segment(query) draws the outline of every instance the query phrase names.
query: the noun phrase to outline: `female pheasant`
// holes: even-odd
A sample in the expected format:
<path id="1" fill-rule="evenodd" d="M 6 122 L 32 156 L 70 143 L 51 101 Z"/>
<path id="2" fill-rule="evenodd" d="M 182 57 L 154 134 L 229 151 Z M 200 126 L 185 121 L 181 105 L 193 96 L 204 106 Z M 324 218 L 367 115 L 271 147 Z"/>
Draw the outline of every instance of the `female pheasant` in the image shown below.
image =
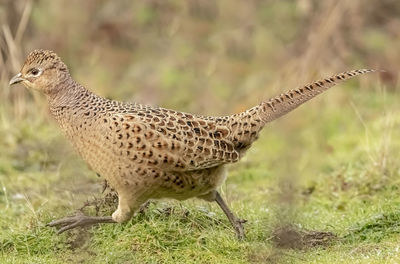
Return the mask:
<path id="1" fill-rule="evenodd" d="M 60 226 L 59 233 L 80 226 L 91 225 L 97 223 L 121 223 L 129 220 L 137 209 L 149 199 L 168 198 L 183 200 L 194 197 L 217 202 L 232 224 L 239 239 L 244 238 L 243 222 L 232 213 L 217 191 L 218 187 L 224 182 L 226 175 L 225 165 L 239 161 L 246 151 L 258 137 L 261 130 L 268 123 L 292 110 L 341 81 L 372 71 L 367 69 L 345 72 L 287 92 L 264 102 L 242 113 L 220 117 L 200 116 L 157 107 L 114 101 L 98 96 L 73 80 L 69 73 L 68 68 L 53 51 L 35 50 L 29 54 L 20 72 L 10 80 L 10 85 L 21 83 L 29 88 L 40 91 L 46 95 L 51 112 L 65 134 L 80 155 L 95 172 L 103 176 L 118 193 L 119 201 L 117 210 L 109 217 L 94 217 L 79 215 L 51 222 L 49 226 Z"/>

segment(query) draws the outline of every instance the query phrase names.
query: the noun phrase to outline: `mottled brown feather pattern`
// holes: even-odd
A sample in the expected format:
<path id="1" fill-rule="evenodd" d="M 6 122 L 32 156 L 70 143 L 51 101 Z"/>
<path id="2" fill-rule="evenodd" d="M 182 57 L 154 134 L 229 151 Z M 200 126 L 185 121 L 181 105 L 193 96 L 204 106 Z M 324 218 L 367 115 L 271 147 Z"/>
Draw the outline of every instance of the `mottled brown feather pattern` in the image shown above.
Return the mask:
<path id="1" fill-rule="evenodd" d="M 222 184 L 225 178 L 225 164 L 237 162 L 256 139 L 265 124 L 287 113 L 340 81 L 371 71 L 372 70 L 359 70 L 343 73 L 288 92 L 264 102 L 242 113 L 221 117 L 208 117 L 179 112 L 172 110 L 138 104 L 118 102 L 103 98 L 89 91 L 71 78 L 65 65 L 54 53 L 46 51 L 34 51 L 29 56 L 22 70 L 33 65 L 39 65 L 44 68 L 59 69 L 56 82 L 42 89 L 47 95 L 52 114 L 76 149 L 93 170 L 106 178 L 119 193 L 119 208 L 113 215 L 113 219 L 119 222 L 126 221 L 141 204 L 151 198 L 169 197 L 179 199 L 204 196 L 213 191 Z"/>

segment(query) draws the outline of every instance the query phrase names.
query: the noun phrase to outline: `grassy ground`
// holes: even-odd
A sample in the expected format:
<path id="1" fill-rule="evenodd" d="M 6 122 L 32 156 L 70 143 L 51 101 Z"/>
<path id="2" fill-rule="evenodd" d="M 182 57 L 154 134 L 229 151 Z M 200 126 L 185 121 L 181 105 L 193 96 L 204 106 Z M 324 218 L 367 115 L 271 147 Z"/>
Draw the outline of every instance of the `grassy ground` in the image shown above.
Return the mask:
<path id="1" fill-rule="evenodd" d="M 236 213 L 246 219 L 247 240 L 238 242 L 227 220 L 216 205 L 194 200 L 184 202 L 160 201 L 151 204 L 148 210 L 123 225 L 106 225 L 57 235 L 54 229 L 44 226 L 51 220 L 73 213 L 88 200 L 93 201 L 94 196 L 101 198 L 101 182 L 75 155 L 59 133 L 55 125 L 44 118 L 15 122 L 5 114 L 1 117 L 1 152 L 0 167 L 1 181 L 0 204 L 2 211 L 0 218 L 0 263 L 206 263 L 300 263 L 396 263 L 400 261 L 399 242 L 400 199 L 398 195 L 399 169 L 397 158 L 400 148 L 398 105 L 399 95 L 353 90 L 347 85 L 335 89 L 266 128 L 261 138 L 243 161 L 230 167 L 230 176 L 222 188 L 222 192 Z M 338 113 L 334 101 L 343 100 L 348 102 Z M 112 206 L 100 205 L 100 214 L 112 212 Z M 94 214 L 96 210 L 89 207 L 88 212 Z"/>

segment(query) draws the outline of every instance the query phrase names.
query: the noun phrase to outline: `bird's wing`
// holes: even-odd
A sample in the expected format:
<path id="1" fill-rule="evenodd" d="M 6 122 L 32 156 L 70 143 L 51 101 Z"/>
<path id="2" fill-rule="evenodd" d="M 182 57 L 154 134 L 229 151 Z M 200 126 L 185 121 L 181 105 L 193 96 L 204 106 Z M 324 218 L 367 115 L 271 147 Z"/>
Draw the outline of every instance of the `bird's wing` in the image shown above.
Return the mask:
<path id="1" fill-rule="evenodd" d="M 114 114 L 109 129 L 113 142 L 120 150 L 120 155 L 126 155 L 132 161 L 159 168 L 166 170 L 179 170 L 179 171 L 204 169 L 220 165 L 226 163 L 231 163 L 239 160 L 239 154 L 234 148 L 233 143 L 228 140 L 230 131 L 227 127 L 219 125 L 211 118 L 204 118 L 161 108 L 146 108 L 132 113 Z"/>

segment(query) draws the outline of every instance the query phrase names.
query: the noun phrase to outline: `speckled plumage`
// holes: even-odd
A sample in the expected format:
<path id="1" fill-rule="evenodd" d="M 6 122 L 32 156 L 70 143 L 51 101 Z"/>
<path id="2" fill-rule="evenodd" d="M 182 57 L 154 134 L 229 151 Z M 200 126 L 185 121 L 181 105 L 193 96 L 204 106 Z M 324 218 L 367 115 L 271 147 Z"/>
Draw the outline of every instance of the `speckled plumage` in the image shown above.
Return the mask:
<path id="1" fill-rule="evenodd" d="M 47 84 L 40 83 L 38 79 L 24 85 L 43 91 L 47 96 L 51 112 L 74 147 L 93 170 L 107 179 L 119 195 L 119 206 L 112 219 L 120 223 L 128 220 L 141 204 L 152 198 L 173 198 L 181 200 L 196 197 L 212 201 L 215 197 L 215 191 L 226 179 L 225 165 L 239 161 L 246 151 L 257 138 L 265 124 L 283 115 L 339 82 L 372 70 L 358 70 L 342 73 L 285 93 L 262 103 L 242 113 L 221 117 L 200 116 L 161 108 L 129 103 L 118 102 L 103 98 L 91 92 L 73 80 L 69 74 L 66 66 L 54 52 L 38 50 L 29 55 L 21 71 L 22 75 L 32 67 L 42 67 L 43 77 L 48 72 Z M 36 80 L 40 85 L 35 85 Z"/>

